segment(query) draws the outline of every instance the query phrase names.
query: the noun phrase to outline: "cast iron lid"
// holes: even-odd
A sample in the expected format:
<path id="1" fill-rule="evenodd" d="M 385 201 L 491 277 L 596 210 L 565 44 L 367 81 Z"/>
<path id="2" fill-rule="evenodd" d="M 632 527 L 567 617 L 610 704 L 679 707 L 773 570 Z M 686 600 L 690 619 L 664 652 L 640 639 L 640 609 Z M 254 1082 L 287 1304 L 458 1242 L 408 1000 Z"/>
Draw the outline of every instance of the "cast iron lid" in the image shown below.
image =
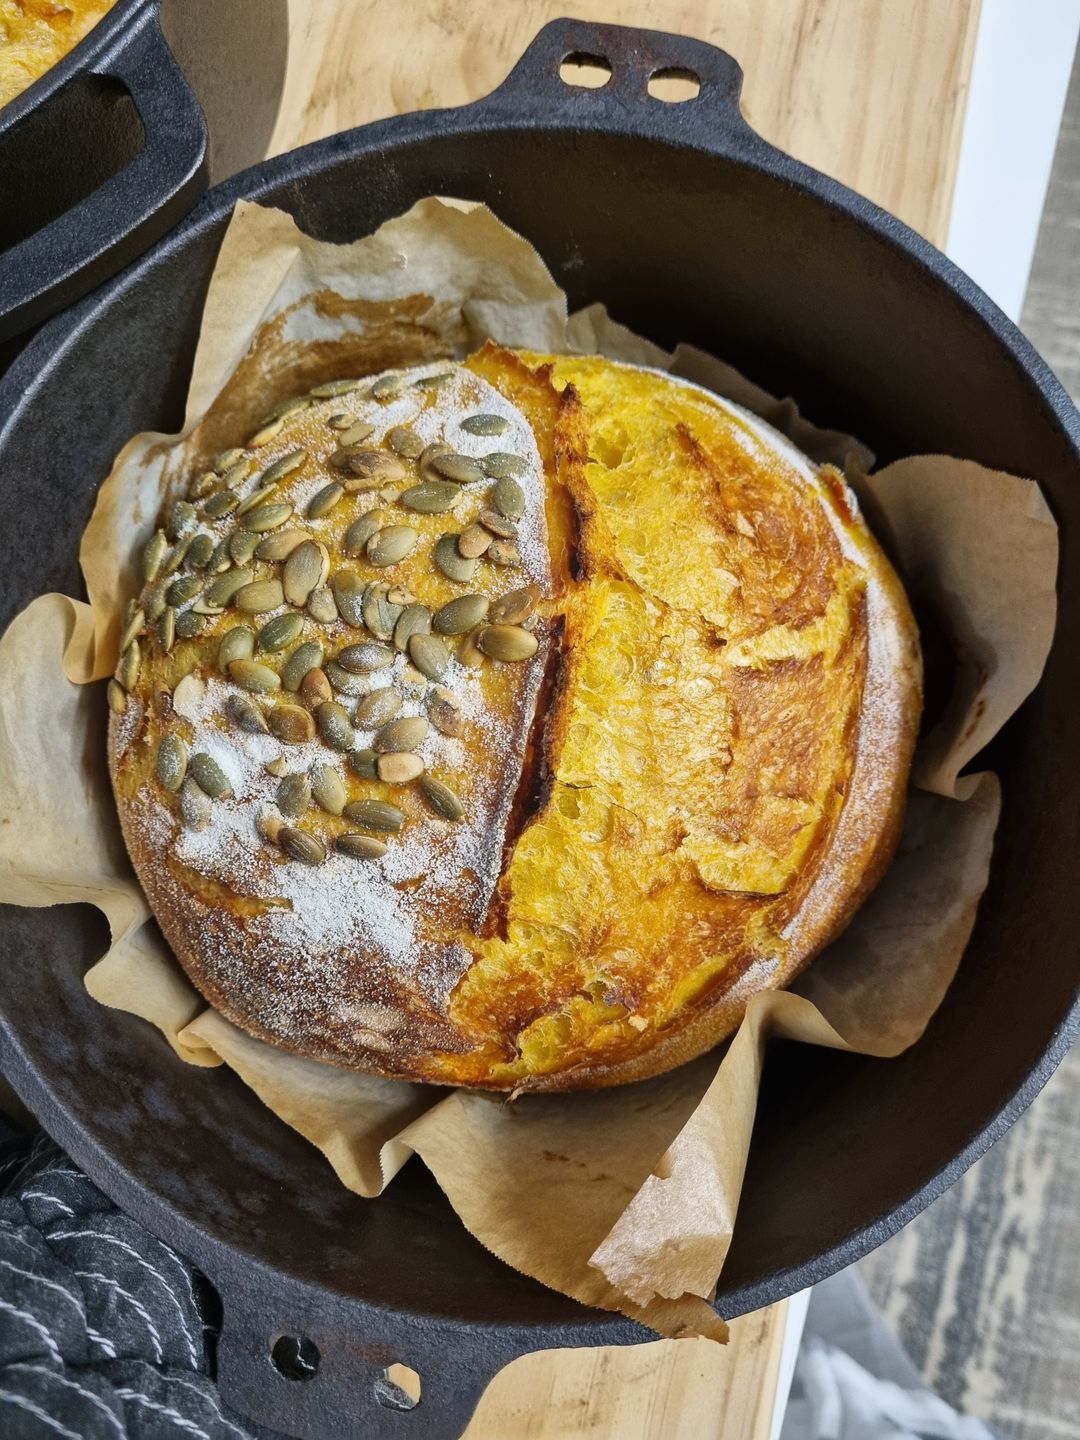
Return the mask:
<path id="1" fill-rule="evenodd" d="M 1072 874 L 1080 821 L 1080 739 L 1073 700 L 1080 682 L 1080 569 L 1071 550 L 1080 528 L 1080 421 L 1061 387 L 1007 319 L 934 248 L 870 204 L 766 145 L 738 115 L 739 67 L 720 51 L 679 37 L 559 21 L 543 30 L 503 87 L 472 107 L 404 116 L 330 138 L 249 171 L 216 190 L 163 243 L 34 339 L 0 384 L 0 473 L 20 520 L 0 537 L 1 623 L 46 588 L 79 594 L 74 545 L 117 448 L 138 429 L 178 427 L 206 284 L 235 200 L 281 205 L 321 239 L 351 240 L 433 191 L 482 200 L 535 243 L 575 305 L 602 298 L 616 317 L 665 345 L 682 338 L 721 353 L 776 394 L 794 393 L 810 416 L 860 433 L 885 460 L 901 453 L 947 451 L 1039 479 L 1063 528 L 1059 629 L 1043 681 L 987 757 L 1003 777 L 1005 800 L 989 887 L 957 978 L 921 1042 L 887 1063 L 782 1043 L 770 1053 L 735 1237 L 716 1301 L 731 1316 L 804 1288 L 868 1252 L 944 1190 L 1030 1103 L 1080 1026 L 1076 948 L 1080 901 Z M 98 915 L 62 907 L 0 913 L 8 980 L 0 997 L 0 1061 L 22 1097 L 108 1194 L 207 1271 L 225 1304 L 218 1374 L 226 1400 L 289 1434 L 455 1434 L 490 1375 L 515 1354 L 555 1345 L 619 1343 L 648 1337 L 621 1317 L 588 1311 L 504 1268 L 466 1234 L 419 1163 L 409 1164 L 377 1202 L 348 1195 L 313 1148 L 273 1118 L 233 1076 L 181 1065 L 155 1031 L 90 1002 L 80 979 L 106 938 Z M 424 1400 L 408 1415 L 379 1407 L 382 1367 L 398 1359 L 420 1371 Z M 308 1335 L 323 1357 L 306 1384 L 275 1371 L 268 1356 L 279 1335 Z M 694 73 L 702 84 L 698 99 L 670 107 L 647 97 L 647 79 L 661 69 Z M 602 90 L 568 89 L 558 67 L 575 51 L 599 58 L 613 73 Z M 55 490 L 64 493 L 66 526 L 56 526 Z"/>

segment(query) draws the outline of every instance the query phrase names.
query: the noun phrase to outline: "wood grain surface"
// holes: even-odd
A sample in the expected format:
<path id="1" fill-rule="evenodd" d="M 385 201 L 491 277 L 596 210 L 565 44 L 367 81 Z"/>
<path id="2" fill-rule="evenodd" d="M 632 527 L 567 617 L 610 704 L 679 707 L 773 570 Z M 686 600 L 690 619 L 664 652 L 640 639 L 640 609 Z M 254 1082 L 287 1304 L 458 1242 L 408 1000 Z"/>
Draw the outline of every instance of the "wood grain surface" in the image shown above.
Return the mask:
<path id="1" fill-rule="evenodd" d="M 461 104 L 485 94 L 500 82 L 543 23 L 562 15 L 675 31 L 722 46 L 738 59 L 745 71 L 744 110 L 751 123 L 769 140 L 879 202 L 939 244 L 947 230 L 980 0 L 665 0 L 309 0 L 290 0 L 290 55 L 283 101 L 270 154 L 370 120 L 411 110 Z"/>
<path id="2" fill-rule="evenodd" d="M 357 124 L 405 111 L 466 103 L 494 89 L 544 23 L 561 15 L 673 31 L 711 42 L 731 52 L 744 68 L 743 113 L 768 140 L 876 200 L 937 243 L 944 241 L 950 210 L 980 0 L 598 0 L 290 0 L 290 51 L 284 96 L 269 153 L 274 154 Z M 634 1347 L 543 1352 L 514 1362 L 493 1381 L 467 1431 L 468 1440 L 577 1440 L 768 1440 L 786 1304 L 735 1321 L 726 1349 L 705 1341 L 662 1341 Z"/>

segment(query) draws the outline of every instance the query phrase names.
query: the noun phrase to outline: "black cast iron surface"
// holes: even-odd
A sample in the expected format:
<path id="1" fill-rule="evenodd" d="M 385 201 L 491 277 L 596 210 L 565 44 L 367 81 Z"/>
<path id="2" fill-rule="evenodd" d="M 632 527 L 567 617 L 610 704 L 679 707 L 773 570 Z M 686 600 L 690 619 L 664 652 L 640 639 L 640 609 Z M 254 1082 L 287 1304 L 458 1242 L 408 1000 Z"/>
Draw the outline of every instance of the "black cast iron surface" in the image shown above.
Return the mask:
<path id="1" fill-rule="evenodd" d="M 25 332 L 121 268 L 181 219 L 205 189 L 209 165 L 212 178 L 221 179 L 264 155 L 278 107 L 287 51 L 287 0 L 119 0 L 78 46 L 0 112 L 0 341 Z"/>
<path id="2" fill-rule="evenodd" d="M 664 344 L 686 339 L 725 356 L 774 392 L 794 394 L 811 417 L 858 432 L 886 459 L 910 452 L 949 452 L 1039 479 L 1062 525 L 1061 619 L 1043 682 L 994 749 L 1005 801 L 989 887 L 959 975 L 921 1042 L 899 1059 L 884 1062 L 784 1044 L 771 1051 L 735 1238 L 716 1301 L 729 1317 L 802 1289 L 869 1251 L 940 1193 L 1016 1118 L 1051 1073 L 1078 1027 L 1078 736 L 1074 713 L 1080 666 L 1080 422 L 1064 392 L 1013 326 L 934 249 L 867 202 L 767 146 L 738 115 L 739 67 L 716 49 L 673 36 L 558 21 L 543 30 L 504 86 L 476 106 L 398 118 L 331 138 L 252 170 L 210 193 L 175 232 L 108 285 L 41 331 L 0 384 L 0 482 L 7 519 L 0 545 L 2 623 L 48 587 L 78 593 L 76 542 L 116 449 L 137 429 L 177 429 L 207 282 L 232 205 L 240 196 L 285 208 L 312 234 L 337 242 L 360 236 L 430 192 L 482 200 L 535 243 L 575 305 L 602 298 L 616 317 Z M 219 1376 L 225 1399 L 258 1420 L 295 1435 L 452 1435 L 461 1429 L 487 1379 L 511 1356 L 540 1347 L 631 1342 L 646 1334 L 622 1318 L 590 1312 L 506 1269 L 466 1234 L 419 1163 L 408 1166 L 377 1202 L 345 1193 L 317 1152 L 273 1118 L 232 1075 L 183 1067 L 149 1027 L 89 1002 L 80 978 L 106 942 L 101 918 L 86 910 L 0 911 L 5 973 L 0 1008 L 2 1068 L 44 1124 L 115 1200 L 192 1258 L 222 1290 L 225 1317 Z M 309 1382 L 285 1381 L 269 1366 L 269 1348 L 280 1333 L 307 1333 L 324 1358 Z M 374 1381 L 396 1359 L 420 1372 L 424 1399 L 409 1413 L 378 1408 Z M 671 106 L 647 97 L 646 79 L 663 66 L 691 70 L 703 83 L 697 100 Z M 559 78 L 559 63 L 575 50 L 607 59 L 614 74 L 603 90 L 569 89 Z"/>

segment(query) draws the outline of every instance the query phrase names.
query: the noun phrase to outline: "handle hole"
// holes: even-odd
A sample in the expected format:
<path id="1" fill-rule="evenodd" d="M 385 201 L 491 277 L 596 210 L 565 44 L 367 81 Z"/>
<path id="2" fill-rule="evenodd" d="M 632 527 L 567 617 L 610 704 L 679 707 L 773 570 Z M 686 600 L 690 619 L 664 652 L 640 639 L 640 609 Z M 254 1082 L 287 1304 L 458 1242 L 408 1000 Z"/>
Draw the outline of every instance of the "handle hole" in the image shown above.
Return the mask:
<path id="1" fill-rule="evenodd" d="M 612 68 L 607 59 L 582 52 L 573 52 L 562 61 L 559 70 L 560 77 L 567 86 L 586 88 L 601 88 L 611 80 Z"/>
<path id="2" fill-rule="evenodd" d="M 373 1389 L 376 1400 L 380 1406 L 402 1412 L 410 1411 L 420 1404 L 421 1396 L 421 1383 L 419 1375 L 410 1367 L 400 1363 L 392 1363 L 373 1381 Z"/>
<path id="3" fill-rule="evenodd" d="M 274 1368 L 285 1378 L 292 1381 L 310 1381 L 317 1374 L 321 1357 L 317 1346 L 308 1337 L 300 1336 L 282 1335 L 273 1344 L 270 1356 Z"/>
<path id="4" fill-rule="evenodd" d="M 649 79 L 647 87 L 648 93 L 651 97 L 665 103 L 682 103 L 697 98 L 701 90 L 701 79 L 694 71 L 680 67 L 666 67 L 653 72 Z"/>

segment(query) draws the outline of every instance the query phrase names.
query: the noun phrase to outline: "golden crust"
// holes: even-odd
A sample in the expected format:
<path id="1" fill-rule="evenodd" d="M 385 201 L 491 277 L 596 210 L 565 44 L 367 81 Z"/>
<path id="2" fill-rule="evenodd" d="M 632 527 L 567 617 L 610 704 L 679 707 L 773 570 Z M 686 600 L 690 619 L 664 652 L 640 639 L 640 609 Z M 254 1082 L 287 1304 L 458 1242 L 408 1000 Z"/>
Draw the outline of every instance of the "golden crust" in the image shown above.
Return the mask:
<path id="1" fill-rule="evenodd" d="M 11 101 L 69 53 L 113 6 L 116 0 L 0 0 L 0 107 Z"/>
<path id="2" fill-rule="evenodd" d="M 215 801 L 208 835 L 191 834 L 153 772 L 157 743 L 168 728 L 220 758 L 235 738 L 219 711 L 228 680 L 214 677 L 219 635 L 237 619 L 229 612 L 163 656 L 152 639 L 124 714 L 111 717 L 110 759 L 125 839 L 157 919 L 193 982 L 226 1017 L 272 1044 L 373 1074 L 498 1089 L 585 1089 L 654 1076 L 707 1050 L 735 1028 L 752 993 L 788 984 L 846 924 L 882 874 L 897 843 L 921 700 L 917 633 L 901 586 L 835 471 L 817 471 L 760 423 L 681 381 L 604 361 L 520 356 L 489 346 L 469 362 L 455 402 L 426 417 L 462 445 L 459 407 L 506 408 L 536 441 L 522 539 L 522 565 L 541 598 L 537 653 L 525 663 L 451 667 L 470 720 L 460 742 L 430 735 L 421 750 L 428 768 L 462 793 L 468 815 L 457 827 L 433 815 L 416 789 L 363 779 L 325 747 L 273 748 L 336 766 L 350 798 L 390 798 L 409 818 L 384 859 L 300 867 L 264 836 L 283 822 L 262 765 L 267 737 L 246 737 L 233 798 Z M 304 444 L 310 457 L 279 491 L 301 501 L 329 479 L 326 404 L 293 416 L 264 453 L 268 463 Z M 430 545 L 449 517 L 392 515 L 422 531 L 417 551 L 388 575 L 433 608 L 462 589 L 432 572 Z M 340 567 L 340 535 L 375 497 L 362 493 L 322 522 L 304 522 Z M 495 596 L 521 585 L 523 573 L 481 562 L 474 588 Z M 349 824 L 314 808 L 293 823 L 331 843 Z M 170 712 L 170 697 L 189 672 L 201 697 Z M 465 488 L 457 530 L 481 504 L 482 485 Z M 360 637 L 341 624 L 326 631 L 328 654 Z M 235 526 L 228 519 L 204 526 L 217 538 Z"/>

